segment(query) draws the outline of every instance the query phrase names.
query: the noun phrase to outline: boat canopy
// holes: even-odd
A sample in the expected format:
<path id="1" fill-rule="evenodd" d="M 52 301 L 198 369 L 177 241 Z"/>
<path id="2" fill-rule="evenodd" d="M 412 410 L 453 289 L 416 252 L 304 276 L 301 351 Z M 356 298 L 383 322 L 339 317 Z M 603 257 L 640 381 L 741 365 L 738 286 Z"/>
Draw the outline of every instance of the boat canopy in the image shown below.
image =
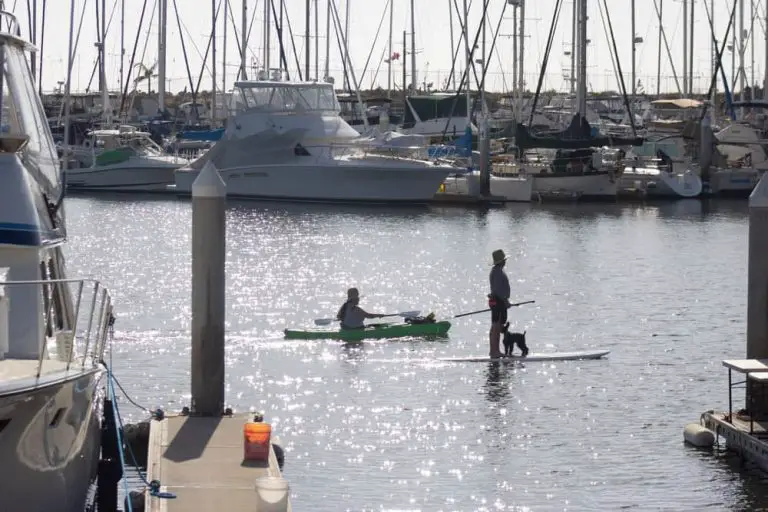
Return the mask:
<path id="1" fill-rule="evenodd" d="M 539 134 L 532 134 L 524 124 L 518 123 L 515 134 L 516 146 L 522 151 L 535 148 L 550 149 L 583 149 L 606 146 L 642 146 L 644 139 L 640 137 L 628 138 L 603 135 L 594 135 L 590 124 L 582 115 L 576 114 L 567 128 L 562 131 Z"/>
<path id="2" fill-rule="evenodd" d="M 466 95 L 438 93 L 433 95 L 423 96 L 411 96 L 407 97 L 407 102 L 410 107 L 405 109 L 404 121 L 403 124 L 406 128 L 414 126 L 419 120 L 423 122 L 434 119 L 465 118 L 467 114 Z"/>

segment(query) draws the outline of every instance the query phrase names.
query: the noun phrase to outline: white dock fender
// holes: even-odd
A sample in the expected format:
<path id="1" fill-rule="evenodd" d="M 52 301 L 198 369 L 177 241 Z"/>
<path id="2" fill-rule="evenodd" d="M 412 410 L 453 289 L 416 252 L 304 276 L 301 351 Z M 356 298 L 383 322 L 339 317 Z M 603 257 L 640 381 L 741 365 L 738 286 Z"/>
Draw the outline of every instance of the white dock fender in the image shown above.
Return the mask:
<path id="1" fill-rule="evenodd" d="M 686 426 L 683 433 L 684 441 L 694 446 L 708 448 L 713 446 L 715 441 L 715 434 L 710 430 L 697 423 L 691 423 Z"/>

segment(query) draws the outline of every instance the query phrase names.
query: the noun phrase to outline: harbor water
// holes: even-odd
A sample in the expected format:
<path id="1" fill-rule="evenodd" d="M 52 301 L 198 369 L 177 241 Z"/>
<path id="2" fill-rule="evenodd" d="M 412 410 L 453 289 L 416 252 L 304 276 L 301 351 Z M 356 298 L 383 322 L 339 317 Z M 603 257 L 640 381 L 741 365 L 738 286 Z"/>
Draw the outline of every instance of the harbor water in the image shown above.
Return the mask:
<path id="1" fill-rule="evenodd" d="M 516 205 L 482 212 L 457 208 L 381 208 L 250 203 L 230 203 L 227 214 L 227 401 L 236 411 L 262 410 L 286 450 L 286 473 L 295 510 L 755 510 L 768 506 L 768 494 L 762 476 L 722 453 L 701 452 L 683 445 L 682 428 L 708 409 L 727 407 L 727 374 L 720 360 L 745 355 L 747 203 L 679 202 L 656 205 Z M 136 402 L 170 411 L 189 405 L 191 203 L 174 199 L 127 196 L 73 197 L 68 200 L 70 273 L 100 277 L 111 288 L 118 313 L 113 357 L 115 374 Z M 485 363 L 439 363 L 437 357 L 487 355 L 488 314 L 455 319 L 447 341 L 380 341 L 352 344 L 329 341 L 283 341 L 284 327 L 310 327 L 314 318 L 333 317 L 351 285 L 361 289 L 363 307 L 371 312 L 390 313 L 417 309 L 443 318 L 485 307 L 492 250 L 505 249 L 514 301 L 537 301 L 509 312 L 514 330 L 525 330 L 532 352 L 603 348 L 612 351 L 606 360 L 501 366 Z M 121 399 L 123 415 L 135 422 L 145 415 Z"/>

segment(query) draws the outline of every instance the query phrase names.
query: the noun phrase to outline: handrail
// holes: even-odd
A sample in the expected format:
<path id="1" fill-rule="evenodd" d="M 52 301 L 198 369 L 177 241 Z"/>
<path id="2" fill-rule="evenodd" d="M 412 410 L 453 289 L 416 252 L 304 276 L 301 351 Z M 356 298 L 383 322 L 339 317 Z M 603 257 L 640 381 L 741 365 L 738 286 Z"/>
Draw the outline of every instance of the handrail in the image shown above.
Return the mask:
<path id="1" fill-rule="evenodd" d="M 63 335 L 69 347 L 57 347 L 57 358 L 66 362 L 66 371 L 70 371 L 73 361 L 80 359 L 80 370 L 97 366 L 103 357 L 113 319 L 113 308 L 111 296 L 108 289 L 95 279 L 50 279 L 7 281 L 0 281 L 0 287 L 21 286 L 40 286 L 45 297 L 46 310 L 44 314 L 45 325 L 35 378 L 40 379 L 45 361 L 51 359 L 48 346 L 52 337 L 57 343 L 60 339 L 58 335 Z M 56 304 L 63 300 L 60 289 L 68 285 L 75 285 L 74 312 L 69 320 L 63 322 L 62 316 L 66 316 L 66 306 L 55 312 L 57 323 L 61 323 L 59 327 L 52 326 Z M 86 314 L 88 319 L 80 319 L 84 293 L 91 293 L 90 306 Z M 79 341 L 83 345 L 81 355 L 76 350 Z M 81 327 L 81 320 L 88 324 L 83 334 Z M 86 283 L 93 284 L 86 292 Z M 47 335 L 50 327 L 51 335 Z M 62 352 L 62 348 L 66 348 L 66 352 Z"/>

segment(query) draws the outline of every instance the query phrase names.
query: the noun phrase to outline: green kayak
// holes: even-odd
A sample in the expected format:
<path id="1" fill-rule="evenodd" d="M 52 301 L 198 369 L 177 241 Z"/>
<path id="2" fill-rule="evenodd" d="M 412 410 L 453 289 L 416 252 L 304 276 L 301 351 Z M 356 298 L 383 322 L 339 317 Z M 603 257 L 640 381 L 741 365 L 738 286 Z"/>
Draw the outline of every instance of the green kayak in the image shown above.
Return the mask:
<path id="1" fill-rule="evenodd" d="M 383 339 L 403 337 L 443 336 L 447 333 L 451 325 L 449 321 L 439 321 L 441 322 L 412 324 L 408 323 L 396 324 L 372 324 L 363 329 L 339 330 L 313 329 L 301 330 L 285 329 L 285 339 L 338 339 L 346 341 L 357 341 L 365 339 Z"/>

